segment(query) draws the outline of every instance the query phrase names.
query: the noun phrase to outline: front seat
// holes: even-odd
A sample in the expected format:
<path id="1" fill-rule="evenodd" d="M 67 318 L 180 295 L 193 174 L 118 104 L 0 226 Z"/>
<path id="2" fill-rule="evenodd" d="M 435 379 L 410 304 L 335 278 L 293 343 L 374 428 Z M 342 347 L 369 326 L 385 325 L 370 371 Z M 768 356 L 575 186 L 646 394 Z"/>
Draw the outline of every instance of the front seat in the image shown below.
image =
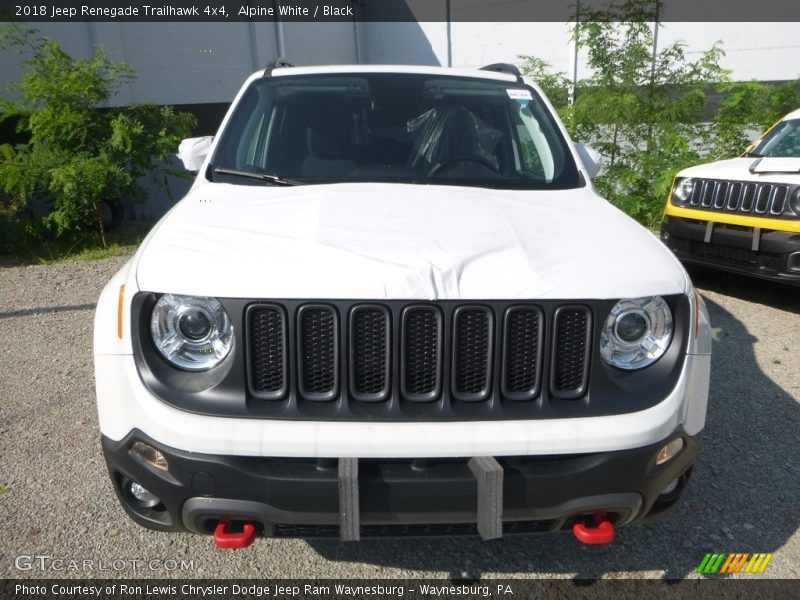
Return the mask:
<path id="1" fill-rule="evenodd" d="M 327 120 L 319 119 L 307 126 L 306 137 L 308 156 L 303 160 L 302 169 L 302 177 L 322 179 L 337 179 L 352 172 L 358 166 L 353 157 L 353 149 L 351 143 L 351 123 L 345 118 L 331 118 Z"/>

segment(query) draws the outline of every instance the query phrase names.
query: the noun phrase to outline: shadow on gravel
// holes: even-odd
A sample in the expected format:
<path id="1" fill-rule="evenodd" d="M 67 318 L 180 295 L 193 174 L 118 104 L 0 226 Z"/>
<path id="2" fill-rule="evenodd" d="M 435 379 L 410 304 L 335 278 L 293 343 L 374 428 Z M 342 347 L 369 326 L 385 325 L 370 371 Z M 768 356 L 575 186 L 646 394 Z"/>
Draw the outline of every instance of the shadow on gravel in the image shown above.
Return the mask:
<path id="1" fill-rule="evenodd" d="M 698 266 L 686 266 L 693 282 L 700 290 L 707 290 L 759 304 L 765 304 L 784 311 L 800 314 L 800 286 L 791 285 L 734 274 Z"/>
<path id="2" fill-rule="evenodd" d="M 96 306 L 95 302 L 77 305 L 59 306 L 41 307 L 25 309 L 21 309 L 7 312 L 0 312 L 0 319 L 43 314 L 51 314 L 63 312 L 94 310 Z"/>
<path id="3" fill-rule="evenodd" d="M 706 552 L 775 552 L 766 576 L 782 562 L 780 549 L 800 526 L 800 467 L 797 462 L 797 434 L 800 417 L 798 399 L 774 383 L 758 366 L 753 351 L 755 339 L 735 317 L 715 303 L 707 301 L 716 335 L 705 445 L 688 490 L 675 512 L 661 523 L 621 528 L 610 546 L 583 546 L 570 534 L 516 537 L 490 542 L 467 538 L 365 541 L 355 544 L 316 540 L 308 543 L 325 558 L 335 561 L 361 562 L 407 569 L 443 572 L 454 578 L 476 578 L 485 573 L 528 573 L 559 574 L 590 579 L 617 572 L 663 571 L 666 579 L 678 579 L 694 573 Z M 771 290 L 762 282 L 743 286 L 739 277 L 736 291 L 726 291 L 727 282 L 708 287 L 764 303 L 768 295 L 777 308 L 790 303 L 792 291 Z M 698 278 L 698 287 L 703 287 L 708 281 Z"/>

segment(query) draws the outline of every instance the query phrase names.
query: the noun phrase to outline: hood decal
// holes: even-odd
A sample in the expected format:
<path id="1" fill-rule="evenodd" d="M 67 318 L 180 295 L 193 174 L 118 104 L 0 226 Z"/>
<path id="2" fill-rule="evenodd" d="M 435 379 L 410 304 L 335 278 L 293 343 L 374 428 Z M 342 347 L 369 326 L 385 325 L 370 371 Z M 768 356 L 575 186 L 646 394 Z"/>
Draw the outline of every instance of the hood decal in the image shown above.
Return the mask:
<path id="1" fill-rule="evenodd" d="M 796 167 L 793 171 L 790 165 L 783 164 L 783 159 L 767 157 L 761 159 L 750 157 L 739 157 L 703 164 L 687 168 L 678 173 L 677 177 L 686 177 L 729 180 L 731 181 L 778 182 L 792 185 L 800 183 L 800 173 Z M 788 159 L 795 162 L 800 168 L 800 159 Z"/>
<path id="2" fill-rule="evenodd" d="M 789 173 L 796 174 L 800 172 L 800 158 L 794 157 L 761 157 L 754 161 L 749 168 L 750 173 Z"/>

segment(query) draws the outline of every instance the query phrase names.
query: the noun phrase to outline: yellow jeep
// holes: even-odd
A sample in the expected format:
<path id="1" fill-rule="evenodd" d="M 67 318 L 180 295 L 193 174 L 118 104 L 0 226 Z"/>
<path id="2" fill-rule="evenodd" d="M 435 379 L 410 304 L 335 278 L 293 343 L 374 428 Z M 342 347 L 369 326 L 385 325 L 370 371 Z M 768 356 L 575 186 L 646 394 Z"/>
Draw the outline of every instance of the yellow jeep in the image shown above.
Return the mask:
<path id="1" fill-rule="evenodd" d="M 661 229 L 661 239 L 681 261 L 768 279 L 800 284 L 800 109 L 786 116 L 765 133 L 740 157 L 691 167 L 677 174 L 665 209 Z"/>

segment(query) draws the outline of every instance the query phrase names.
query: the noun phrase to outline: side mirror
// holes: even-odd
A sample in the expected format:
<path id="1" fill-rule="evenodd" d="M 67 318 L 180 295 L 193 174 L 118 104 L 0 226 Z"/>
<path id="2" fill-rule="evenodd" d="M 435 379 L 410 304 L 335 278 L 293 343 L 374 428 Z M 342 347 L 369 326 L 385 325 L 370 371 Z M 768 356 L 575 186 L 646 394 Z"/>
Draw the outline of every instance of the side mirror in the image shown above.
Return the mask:
<path id="1" fill-rule="evenodd" d="M 189 171 L 195 172 L 199 171 L 209 152 L 213 141 L 213 136 L 203 136 L 205 137 L 190 138 L 184 139 L 180 144 L 177 156 L 182 162 L 185 168 Z"/>
<path id="2" fill-rule="evenodd" d="M 576 150 L 588 173 L 590 178 L 595 178 L 602 171 L 603 161 L 602 156 L 593 148 L 584 144 L 575 144 Z"/>

